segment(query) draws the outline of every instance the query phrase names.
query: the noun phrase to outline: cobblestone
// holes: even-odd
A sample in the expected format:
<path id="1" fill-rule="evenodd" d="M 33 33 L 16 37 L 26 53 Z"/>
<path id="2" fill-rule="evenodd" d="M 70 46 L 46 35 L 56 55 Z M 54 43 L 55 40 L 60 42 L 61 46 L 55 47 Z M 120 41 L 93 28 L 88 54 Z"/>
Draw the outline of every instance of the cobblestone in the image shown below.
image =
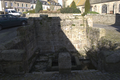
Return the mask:
<path id="1" fill-rule="evenodd" d="M 60 74 L 57 72 L 48 72 L 34 74 L 36 73 L 32 74 L 34 73 L 28 73 L 24 75 L 14 75 L 4 74 L 0 74 L 0 80 L 120 80 L 120 73 L 109 73 L 103 72 L 103 73 L 97 70 L 81 70 L 77 71 L 72 71 L 71 73 L 67 74 L 68 73 L 64 74 Z"/>

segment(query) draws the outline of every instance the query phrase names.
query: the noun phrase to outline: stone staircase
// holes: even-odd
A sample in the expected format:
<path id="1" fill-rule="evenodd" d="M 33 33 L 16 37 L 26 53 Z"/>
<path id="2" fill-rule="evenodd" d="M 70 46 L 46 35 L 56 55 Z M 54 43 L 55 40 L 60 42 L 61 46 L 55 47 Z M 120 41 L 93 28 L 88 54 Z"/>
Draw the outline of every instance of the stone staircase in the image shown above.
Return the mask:
<path id="1" fill-rule="evenodd" d="M 38 58 L 37 58 L 32 70 L 32 72 L 45 72 L 47 68 L 48 60 L 49 58 L 48 57 L 44 55 L 45 56 L 38 56 Z"/>
<path id="2" fill-rule="evenodd" d="M 36 72 L 48 72 L 55 71 L 59 71 L 58 60 L 54 54 L 52 56 L 48 55 L 39 55 L 38 58 L 37 58 L 35 63 L 31 71 L 30 70 L 31 73 Z M 71 70 L 85 70 L 92 69 L 92 70 L 96 68 L 91 64 L 89 59 L 80 58 L 74 55 L 74 56 L 71 57 L 71 59 L 72 65 Z"/>

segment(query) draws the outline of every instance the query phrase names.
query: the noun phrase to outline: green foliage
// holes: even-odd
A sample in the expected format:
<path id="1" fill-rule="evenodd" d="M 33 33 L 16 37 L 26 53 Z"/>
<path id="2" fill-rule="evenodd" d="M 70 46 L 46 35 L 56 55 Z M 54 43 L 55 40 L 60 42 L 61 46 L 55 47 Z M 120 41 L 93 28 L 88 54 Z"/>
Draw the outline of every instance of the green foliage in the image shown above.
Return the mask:
<path id="1" fill-rule="evenodd" d="M 35 9 L 31 10 L 30 10 L 26 12 L 23 12 L 23 14 L 31 13 L 35 13 Z"/>
<path id="2" fill-rule="evenodd" d="M 73 1 L 71 5 L 71 8 L 76 8 L 76 5 L 74 1 Z"/>
<path id="3" fill-rule="evenodd" d="M 37 1 L 37 3 L 35 9 L 35 13 L 39 13 L 40 10 L 43 10 L 42 5 L 42 3 L 38 0 Z"/>
<path id="4" fill-rule="evenodd" d="M 66 7 L 68 8 L 64 8 L 60 9 L 60 12 L 63 13 L 80 13 L 82 12 L 78 9 L 76 8 Z"/>
<path id="5" fill-rule="evenodd" d="M 80 26 L 84 26 L 84 24 L 80 24 Z"/>
<path id="6" fill-rule="evenodd" d="M 90 1 L 88 0 L 86 0 L 85 5 L 85 12 L 81 15 L 84 16 L 90 11 Z"/>
<path id="7" fill-rule="evenodd" d="M 89 11 L 88 14 L 100 14 L 97 12 L 93 11 Z"/>
<path id="8" fill-rule="evenodd" d="M 75 24 L 72 24 L 72 26 L 75 26 Z"/>

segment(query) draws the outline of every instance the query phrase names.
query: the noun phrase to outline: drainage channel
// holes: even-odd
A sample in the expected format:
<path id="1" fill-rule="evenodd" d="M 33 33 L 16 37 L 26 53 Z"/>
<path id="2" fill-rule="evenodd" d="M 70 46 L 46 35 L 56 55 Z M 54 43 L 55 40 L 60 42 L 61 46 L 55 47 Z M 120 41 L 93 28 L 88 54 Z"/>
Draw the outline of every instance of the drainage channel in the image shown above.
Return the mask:
<path id="1" fill-rule="evenodd" d="M 37 59 L 36 60 L 36 61 L 33 66 L 30 72 L 30 73 L 35 72 L 44 72 L 55 71 L 59 71 L 58 60 L 58 56 L 53 54 L 52 53 L 52 57 L 50 53 L 50 55 L 46 54 L 48 55 L 39 55 Z M 96 70 L 96 69 L 92 64 L 90 60 L 91 59 L 80 57 L 82 56 L 78 57 L 77 55 L 71 55 L 71 62 L 72 66 L 71 70 L 92 70 L 90 69 L 94 70 L 92 69 Z"/>

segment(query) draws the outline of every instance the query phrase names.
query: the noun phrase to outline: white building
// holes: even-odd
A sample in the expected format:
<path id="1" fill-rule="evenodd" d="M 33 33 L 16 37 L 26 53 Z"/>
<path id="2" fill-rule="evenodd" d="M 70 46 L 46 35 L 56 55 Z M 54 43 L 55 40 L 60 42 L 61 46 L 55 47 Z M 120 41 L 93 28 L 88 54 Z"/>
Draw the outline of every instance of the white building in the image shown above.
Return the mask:
<path id="1" fill-rule="evenodd" d="M 2 11 L 2 5 L 0 5 L 0 11 Z M 2 4 L 2 1 L 0 0 L 0 4 Z"/>
<path id="2" fill-rule="evenodd" d="M 0 12 L 1 10 L 3 13 L 5 7 L 5 9 L 14 9 L 19 12 L 24 12 L 30 10 L 31 10 L 31 4 L 32 0 L 0 0 Z"/>

